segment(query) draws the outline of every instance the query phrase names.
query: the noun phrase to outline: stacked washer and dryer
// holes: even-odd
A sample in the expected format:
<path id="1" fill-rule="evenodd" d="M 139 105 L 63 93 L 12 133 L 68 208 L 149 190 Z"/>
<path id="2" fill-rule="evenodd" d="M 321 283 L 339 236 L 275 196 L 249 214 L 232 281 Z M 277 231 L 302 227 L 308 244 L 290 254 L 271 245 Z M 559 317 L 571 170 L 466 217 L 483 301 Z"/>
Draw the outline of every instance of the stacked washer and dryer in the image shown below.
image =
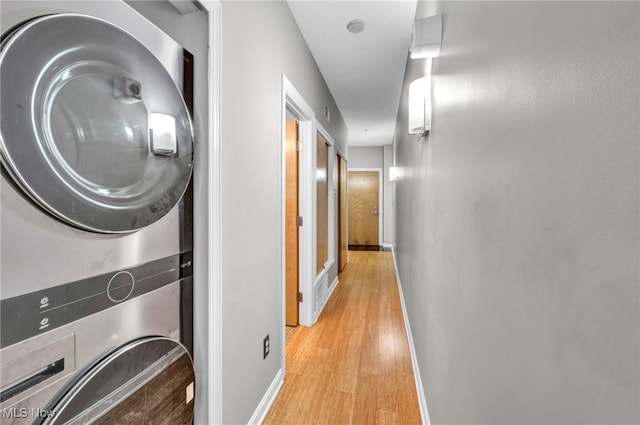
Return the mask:
<path id="1" fill-rule="evenodd" d="M 190 115 L 182 88 L 190 75 L 185 49 L 123 2 L 28 2 L 3 0 L 0 4 L 0 158 L 2 162 L 0 229 L 0 420 L 1 424 L 191 424 L 193 417 L 195 378 L 191 356 L 191 226 L 188 190 L 192 170 L 194 138 Z"/>

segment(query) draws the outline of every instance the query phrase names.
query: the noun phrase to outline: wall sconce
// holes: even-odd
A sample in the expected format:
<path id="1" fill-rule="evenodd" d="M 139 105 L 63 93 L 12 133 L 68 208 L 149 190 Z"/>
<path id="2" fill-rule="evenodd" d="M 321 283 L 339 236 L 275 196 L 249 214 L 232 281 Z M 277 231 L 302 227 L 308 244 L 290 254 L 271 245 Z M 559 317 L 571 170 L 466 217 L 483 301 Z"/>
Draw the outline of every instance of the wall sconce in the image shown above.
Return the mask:
<path id="1" fill-rule="evenodd" d="M 442 13 L 437 15 L 415 20 L 412 27 L 411 39 L 410 56 L 413 59 L 434 57 L 438 56 L 440 51 L 442 38 Z"/>
<path id="2" fill-rule="evenodd" d="M 431 74 L 417 79 L 409 84 L 408 127 L 409 134 L 418 134 L 425 136 L 430 131 L 431 127 Z"/>
<path id="3" fill-rule="evenodd" d="M 431 97 L 431 69 L 432 63 L 430 59 L 427 62 L 427 75 L 410 83 L 409 88 L 409 134 L 419 134 L 425 138 L 431 127 L 431 116 L 432 112 Z M 442 41 L 442 13 L 437 15 L 415 20 L 412 28 L 410 54 L 411 59 L 428 58 L 432 58 L 439 55 Z"/>
<path id="4" fill-rule="evenodd" d="M 399 168 L 395 166 L 391 166 L 390 168 L 389 166 L 389 180 L 390 182 L 394 182 L 398 180 L 399 174 Z"/>

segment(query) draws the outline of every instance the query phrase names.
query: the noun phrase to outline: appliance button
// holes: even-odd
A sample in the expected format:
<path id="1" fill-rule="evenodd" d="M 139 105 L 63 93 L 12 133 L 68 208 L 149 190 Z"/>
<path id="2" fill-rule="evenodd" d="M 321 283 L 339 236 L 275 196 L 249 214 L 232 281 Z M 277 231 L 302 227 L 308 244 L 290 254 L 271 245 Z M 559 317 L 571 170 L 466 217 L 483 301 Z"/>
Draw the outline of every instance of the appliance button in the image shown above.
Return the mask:
<path id="1" fill-rule="evenodd" d="M 126 271 L 122 271 L 115 274 L 110 280 L 107 286 L 107 295 L 110 300 L 115 303 L 119 303 L 126 300 L 133 292 L 135 285 L 135 280 L 132 274 Z"/>

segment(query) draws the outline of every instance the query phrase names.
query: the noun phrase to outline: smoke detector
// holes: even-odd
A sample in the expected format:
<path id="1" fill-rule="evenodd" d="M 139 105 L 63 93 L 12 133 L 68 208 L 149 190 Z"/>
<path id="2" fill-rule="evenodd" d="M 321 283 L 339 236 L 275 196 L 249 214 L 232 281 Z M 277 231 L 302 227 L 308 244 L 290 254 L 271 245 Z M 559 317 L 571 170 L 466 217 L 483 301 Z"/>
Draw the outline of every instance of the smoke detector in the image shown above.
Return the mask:
<path id="1" fill-rule="evenodd" d="M 346 27 L 350 32 L 354 33 L 358 33 L 364 30 L 364 22 L 360 19 L 354 19 L 348 23 Z"/>

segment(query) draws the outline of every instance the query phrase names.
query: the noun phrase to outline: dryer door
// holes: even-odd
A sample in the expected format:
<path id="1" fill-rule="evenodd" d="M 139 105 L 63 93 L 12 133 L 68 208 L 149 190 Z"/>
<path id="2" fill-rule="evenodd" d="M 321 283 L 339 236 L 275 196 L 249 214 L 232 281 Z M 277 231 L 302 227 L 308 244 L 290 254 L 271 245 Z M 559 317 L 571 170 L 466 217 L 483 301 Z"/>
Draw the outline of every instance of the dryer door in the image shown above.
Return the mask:
<path id="1" fill-rule="evenodd" d="M 72 225 L 86 230 L 108 233 L 120 233 L 134 231 L 155 222 L 175 206 L 185 191 L 191 174 L 193 158 L 193 133 L 191 120 L 180 91 L 162 63 L 141 43 L 123 30 L 97 18 L 73 14 L 59 14 L 37 18 L 26 23 L 5 37 L 0 46 L 0 90 L 1 94 L 0 157 L 3 165 L 15 182 L 34 201 L 51 214 Z"/>
<path id="2" fill-rule="evenodd" d="M 173 340 L 161 337 L 147 337 L 123 346 L 80 373 L 66 385 L 52 403 L 40 412 L 40 417 L 35 423 L 40 425 L 121 424 L 149 424 L 191 425 L 193 420 L 195 379 L 192 361 L 185 347 Z"/>

